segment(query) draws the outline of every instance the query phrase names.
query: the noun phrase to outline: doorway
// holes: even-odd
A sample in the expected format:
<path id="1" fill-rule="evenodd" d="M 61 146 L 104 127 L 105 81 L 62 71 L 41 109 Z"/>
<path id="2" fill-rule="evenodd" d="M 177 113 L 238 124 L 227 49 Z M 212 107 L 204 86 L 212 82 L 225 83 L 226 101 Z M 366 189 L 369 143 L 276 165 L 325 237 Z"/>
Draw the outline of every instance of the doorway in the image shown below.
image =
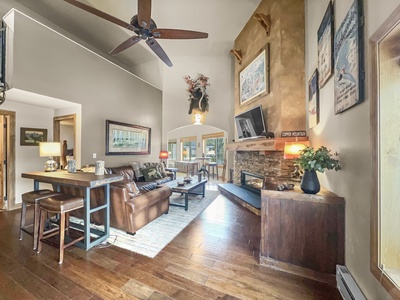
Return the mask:
<path id="1" fill-rule="evenodd" d="M 76 138 L 76 114 L 67 115 L 54 117 L 53 122 L 53 140 L 56 142 L 61 142 L 62 148 L 62 156 L 58 159 L 58 163 L 62 168 L 66 168 L 67 160 L 70 158 L 76 159 L 76 147 L 77 143 Z"/>
<path id="2" fill-rule="evenodd" d="M 14 209 L 15 203 L 15 127 L 16 113 L 12 111 L 0 110 L 0 149 L 0 210 L 9 210 Z"/>

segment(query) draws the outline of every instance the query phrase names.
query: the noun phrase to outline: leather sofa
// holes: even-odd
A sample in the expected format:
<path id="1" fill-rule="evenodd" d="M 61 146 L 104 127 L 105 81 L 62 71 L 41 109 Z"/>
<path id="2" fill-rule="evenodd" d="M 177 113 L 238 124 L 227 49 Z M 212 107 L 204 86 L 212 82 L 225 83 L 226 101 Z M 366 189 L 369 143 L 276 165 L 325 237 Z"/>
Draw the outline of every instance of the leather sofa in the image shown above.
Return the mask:
<path id="1" fill-rule="evenodd" d="M 172 192 L 170 188 L 161 184 L 171 179 L 165 178 L 158 183 L 153 182 L 147 186 L 145 190 L 139 189 L 134 180 L 136 178 L 133 170 L 131 166 L 123 166 L 112 168 L 106 168 L 106 173 L 111 174 L 120 174 L 125 178 L 121 181 L 110 184 L 110 226 L 125 231 L 130 234 L 134 234 L 138 230 L 150 222 L 169 211 L 169 199 Z M 91 190 L 91 207 L 104 205 L 104 188 L 100 187 Z M 99 225 L 103 223 L 104 217 L 104 211 L 100 210 L 91 214 L 91 222 Z M 72 187 L 62 187 L 62 192 L 68 193 L 74 195 L 83 196 L 84 190 Z M 74 216 L 83 218 L 83 208 L 73 213 Z"/>

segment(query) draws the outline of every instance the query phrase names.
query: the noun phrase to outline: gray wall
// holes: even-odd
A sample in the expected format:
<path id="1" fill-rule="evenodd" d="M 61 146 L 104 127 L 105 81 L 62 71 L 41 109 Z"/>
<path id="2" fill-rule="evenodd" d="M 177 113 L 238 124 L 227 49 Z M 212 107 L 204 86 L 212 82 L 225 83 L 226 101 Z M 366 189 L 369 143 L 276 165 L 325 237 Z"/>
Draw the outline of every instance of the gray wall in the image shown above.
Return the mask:
<path id="1" fill-rule="evenodd" d="M 128 72 L 61 35 L 18 12 L 15 12 L 14 53 L 14 80 L 13 84 L 15 88 L 72 102 L 82 104 L 82 165 L 92 163 L 98 159 L 105 160 L 107 165 L 114 166 L 131 160 L 158 161 L 158 153 L 161 148 L 161 138 L 162 106 L 161 91 Z M 105 156 L 105 119 L 151 127 L 151 154 L 144 156 Z M 92 153 L 97 153 L 97 159 L 92 158 Z"/>
<path id="2" fill-rule="evenodd" d="M 312 146 L 316 147 L 324 145 L 331 149 L 340 153 L 340 160 L 343 168 L 340 172 L 328 171 L 319 175 L 320 183 L 337 194 L 344 197 L 346 201 L 345 261 L 347 266 L 358 284 L 368 299 L 390 299 L 390 297 L 370 272 L 370 195 L 371 173 L 370 126 L 370 92 L 369 88 L 371 60 L 369 56 L 368 39 L 399 4 L 399 0 L 364 0 L 365 20 L 366 25 L 364 29 L 365 39 L 364 38 L 366 77 L 366 101 L 338 115 L 334 115 L 334 95 L 333 76 L 320 91 L 320 123 L 308 131 Z M 310 78 L 317 65 L 317 31 L 329 1 L 325 0 L 306 0 L 306 78 Z M 335 1 L 335 33 L 353 2 L 353 0 Z"/>

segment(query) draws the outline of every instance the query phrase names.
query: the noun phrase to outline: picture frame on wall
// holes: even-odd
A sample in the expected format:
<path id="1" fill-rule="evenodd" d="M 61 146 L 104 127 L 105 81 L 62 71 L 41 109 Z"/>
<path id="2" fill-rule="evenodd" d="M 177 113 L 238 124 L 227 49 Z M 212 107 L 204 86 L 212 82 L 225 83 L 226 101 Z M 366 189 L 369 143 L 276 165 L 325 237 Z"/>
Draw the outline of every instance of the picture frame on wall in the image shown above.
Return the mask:
<path id="1" fill-rule="evenodd" d="M 317 34 L 318 46 L 318 66 L 319 82 L 319 86 L 321 89 L 333 74 L 334 57 L 333 56 L 334 32 L 334 9 L 332 1 L 330 1 L 327 8 L 318 30 Z"/>
<path id="2" fill-rule="evenodd" d="M 260 54 L 255 57 L 239 74 L 239 89 L 240 105 L 246 104 L 252 101 L 265 94 L 269 93 L 269 43 L 263 49 Z"/>
<path id="3" fill-rule="evenodd" d="M 335 34 L 334 43 L 334 110 L 335 114 L 341 113 L 346 110 L 364 101 L 365 76 L 364 69 L 364 58 L 363 35 L 364 26 L 363 23 L 363 11 L 362 0 L 354 0 L 342 23 Z"/>
<path id="4" fill-rule="evenodd" d="M 315 69 L 315 70 L 310 79 L 308 83 L 308 120 L 309 128 L 313 127 L 319 123 L 319 90 L 318 69 Z"/>
<path id="5" fill-rule="evenodd" d="M 20 145 L 23 146 L 39 146 L 40 141 L 41 142 L 47 142 L 47 129 L 37 128 L 31 128 L 21 127 L 20 130 Z"/>
<path id="6" fill-rule="evenodd" d="M 146 127 L 142 126 L 106 120 L 106 155 L 146 155 L 151 153 L 151 128 Z"/>
<path id="7" fill-rule="evenodd" d="M 0 31 L 0 92 L 2 92 L 6 90 L 6 85 L 5 70 L 5 66 L 6 46 L 6 26 L 4 22 L 1 22 Z"/>

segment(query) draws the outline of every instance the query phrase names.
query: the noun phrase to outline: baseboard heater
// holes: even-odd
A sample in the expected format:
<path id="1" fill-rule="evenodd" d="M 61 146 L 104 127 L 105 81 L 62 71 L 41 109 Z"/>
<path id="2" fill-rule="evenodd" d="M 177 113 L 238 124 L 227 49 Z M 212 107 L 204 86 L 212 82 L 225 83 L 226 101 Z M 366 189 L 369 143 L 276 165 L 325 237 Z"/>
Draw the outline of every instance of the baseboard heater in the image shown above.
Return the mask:
<path id="1" fill-rule="evenodd" d="M 336 265 L 336 275 L 337 287 L 341 295 L 344 300 L 366 300 L 365 296 L 363 294 L 357 284 L 354 280 L 349 271 L 345 266 L 340 265 Z"/>

